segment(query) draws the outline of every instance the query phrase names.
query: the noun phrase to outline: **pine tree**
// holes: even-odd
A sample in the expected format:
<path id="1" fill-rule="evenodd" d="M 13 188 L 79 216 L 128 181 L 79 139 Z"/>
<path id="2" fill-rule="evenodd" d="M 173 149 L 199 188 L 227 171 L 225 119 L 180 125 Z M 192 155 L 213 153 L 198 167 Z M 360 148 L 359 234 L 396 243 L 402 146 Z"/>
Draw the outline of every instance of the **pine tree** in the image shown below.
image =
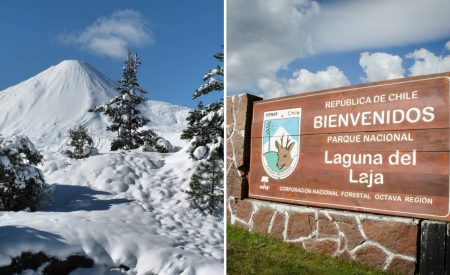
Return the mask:
<path id="1" fill-rule="evenodd" d="M 181 139 L 189 140 L 190 145 L 188 151 L 194 159 L 210 158 L 212 155 L 216 154 L 221 158 L 223 158 L 223 133 L 224 135 L 223 99 L 205 106 L 200 102 L 195 110 L 190 111 L 187 118 L 188 127 L 182 131 Z M 219 65 L 218 65 L 203 76 L 203 81 L 208 82 L 200 86 L 195 92 L 192 97 L 195 99 L 202 95 L 208 94 L 213 91 L 223 91 L 223 81 L 224 69 Z M 218 61 L 223 62 L 224 58 L 223 51 L 213 55 Z"/>
<path id="2" fill-rule="evenodd" d="M 196 109 L 191 110 L 187 118 L 188 126 L 182 133 L 181 139 L 185 139 L 190 140 L 189 152 L 194 159 L 201 159 L 204 157 L 196 154 L 199 150 L 197 149 L 204 149 L 209 155 L 216 154 L 223 157 L 223 101 L 215 102 L 205 107 L 200 101 Z"/>
<path id="3" fill-rule="evenodd" d="M 194 159 L 201 160 L 191 179 L 187 192 L 192 207 L 198 209 L 205 214 L 220 215 L 223 207 L 223 181 L 224 155 L 223 148 L 224 120 L 223 99 L 205 106 L 200 102 L 195 110 L 190 111 L 187 118 L 188 126 L 182 133 L 181 138 L 190 140 L 189 153 Z M 203 81 L 207 82 L 199 87 L 193 95 L 193 100 L 212 91 L 223 91 L 223 79 L 224 71 L 219 64 L 217 67 L 211 70 L 203 77 Z M 213 56 L 219 61 L 223 62 L 225 56 L 220 52 Z"/>
<path id="4" fill-rule="evenodd" d="M 147 99 L 144 98 L 145 91 L 139 85 L 137 78 L 137 72 L 138 68 L 141 63 L 136 53 L 134 56 L 129 50 L 123 69 L 122 78 L 119 82 L 119 85 L 116 90 L 120 94 L 112 99 L 106 104 L 89 109 L 90 112 L 100 112 L 112 119 L 112 125 L 107 127 L 108 131 L 117 132 L 117 138 L 111 142 L 111 150 L 124 149 L 134 149 L 144 145 L 145 142 L 150 143 L 156 143 L 157 135 L 150 129 L 144 131 L 140 129 L 149 123 L 149 119 L 145 118 L 136 107 Z"/>
<path id="5" fill-rule="evenodd" d="M 5 140 L 0 135 L 0 210 L 5 211 L 18 211 L 28 209 L 35 211 L 39 205 L 40 201 L 48 193 L 48 188 L 45 182 L 42 172 L 35 166 L 43 162 L 43 157 L 35 148 L 29 139 L 25 136 L 14 136 L 9 140 Z"/>
<path id="6" fill-rule="evenodd" d="M 193 137 L 198 136 L 203 134 L 203 130 L 200 126 L 200 121 L 202 118 L 202 111 L 204 107 L 203 103 L 200 101 L 197 106 L 197 109 L 192 109 L 194 110 L 189 111 L 188 115 L 186 119 L 187 121 L 188 127 L 182 132 L 181 139 L 184 139 L 191 140 Z"/>
<path id="7" fill-rule="evenodd" d="M 92 137 L 88 134 L 86 129 L 80 125 L 78 125 L 73 128 L 69 129 L 68 133 L 69 133 L 68 141 L 66 145 L 71 148 L 65 151 L 66 155 L 70 157 L 79 159 L 88 157 L 95 152 L 93 146 L 93 141 Z"/>
<path id="8" fill-rule="evenodd" d="M 271 141 L 271 136 L 273 129 L 272 122 L 273 121 L 269 120 L 266 125 L 265 129 L 265 133 L 266 133 L 269 139 L 268 148 L 269 153 L 271 151 L 270 147 Z"/>
<path id="9" fill-rule="evenodd" d="M 191 203 L 191 207 L 199 210 L 204 214 L 217 215 L 221 215 L 223 210 L 222 208 L 223 204 L 223 159 L 217 157 L 217 155 L 213 155 L 209 160 L 202 161 L 196 170 L 191 179 L 189 186 L 190 190 L 186 191 L 187 194 Z"/>
<path id="10" fill-rule="evenodd" d="M 223 91 L 224 89 L 224 84 L 223 80 L 224 74 L 224 69 L 219 65 L 218 65 L 213 69 L 212 69 L 206 73 L 203 77 L 203 82 L 207 81 L 208 82 L 204 84 L 199 87 L 195 92 L 191 98 L 195 99 L 200 96 L 203 95 L 207 94 L 212 91 Z M 214 56 L 219 62 L 223 63 L 224 59 L 224 54 L 223 52 L 219 52 L 214 55 Z"/>

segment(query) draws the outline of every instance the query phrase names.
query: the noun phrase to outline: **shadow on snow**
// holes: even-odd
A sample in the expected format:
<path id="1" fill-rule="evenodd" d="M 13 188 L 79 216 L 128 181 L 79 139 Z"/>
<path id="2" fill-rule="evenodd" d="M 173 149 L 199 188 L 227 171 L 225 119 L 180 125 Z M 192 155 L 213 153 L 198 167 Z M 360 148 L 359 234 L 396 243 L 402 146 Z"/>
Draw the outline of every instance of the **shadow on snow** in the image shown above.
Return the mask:
<path id="1" fill-rule="evenodd" d="M 38 250 L 37 251 L 45 249 L 52 249 L 63 247 L 66 245 L 63 238 L 58 235 L 24 226 L 0 226 L 0 250 L 7 250 L 8 247 L 13 248 L 20 248 L 24 246 L 28 247 L 32 247 Z"/>
<path id="2" fill-rule="evenodd" d="M 85 186 L 67 185 L 53 184 L 52 187 L 53 193 L 51 201 L 45 203 L 39 211 L 57 212 L 88 211 L 108 210 L 114 205 L 122 204 L 130 202 L 132 200 L 122 199 L 101 199 L 96 196 L 103 195 L 111 195 L 113 194 L 103 191 L 98 191 Z"/>

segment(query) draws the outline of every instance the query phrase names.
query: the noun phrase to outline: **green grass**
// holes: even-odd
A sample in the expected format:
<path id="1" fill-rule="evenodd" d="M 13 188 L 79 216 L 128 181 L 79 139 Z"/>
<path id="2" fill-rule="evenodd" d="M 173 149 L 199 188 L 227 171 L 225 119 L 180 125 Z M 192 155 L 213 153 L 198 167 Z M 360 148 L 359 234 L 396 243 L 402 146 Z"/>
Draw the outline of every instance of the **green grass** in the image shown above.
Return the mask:
<path id="1" fill-rule="evenodd" d="M 353 274 L 390 274 L 356 262 L 348 262 L 340 261 L 324 255 L 320 255 L 309 253 L 302 248 L 293 244 L 284 243 L 270 236 L 264 236 L 233 226 L 228 225 L 227 230 L 227 274 L 233 275 L 248 274 L 275 274 L 279 275 L 286 274 L 334 274 L 338 275 Z"/>

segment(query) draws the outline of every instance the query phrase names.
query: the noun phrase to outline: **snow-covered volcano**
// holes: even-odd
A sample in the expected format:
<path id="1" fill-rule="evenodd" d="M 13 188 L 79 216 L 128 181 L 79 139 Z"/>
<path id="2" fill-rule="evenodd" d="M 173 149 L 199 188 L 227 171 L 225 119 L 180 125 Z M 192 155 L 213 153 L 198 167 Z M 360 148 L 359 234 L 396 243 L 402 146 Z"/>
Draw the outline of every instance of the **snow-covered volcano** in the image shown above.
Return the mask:
<path id="1" fill-rule="evenodd" d="M 107 118 L 97 113 L 89 113 L 88 108 L 103 104 L 116 95 L 115 88 L 117 84 L 85 62 L 73 60 L 66 60 L 56 65 L 51 67 L 35 76 L 16 85 L 0 92 L 0 131 L 3 135 L 22 134 L 27 135 L 39 148 L 54 149 L 60 149 L 63 140 L 67 134 L 67 130 L 77 124 L 87 127 L 90 134 L 96 137 L 97 146 L 107 149 L 107 141 L 114 135 L 105 131 L 106 127 L 109 123 Z M 149 126 L 153 127 L 163 135 L 167 135 L 169 140 L 175 144 L 179 143 L 178 138 L 173 132 L 178 132 L 185 127 L 185 118 L 189 109 L 184 107 L 156 101 L 147 101 L 140 110 L 152 121 Z"/>

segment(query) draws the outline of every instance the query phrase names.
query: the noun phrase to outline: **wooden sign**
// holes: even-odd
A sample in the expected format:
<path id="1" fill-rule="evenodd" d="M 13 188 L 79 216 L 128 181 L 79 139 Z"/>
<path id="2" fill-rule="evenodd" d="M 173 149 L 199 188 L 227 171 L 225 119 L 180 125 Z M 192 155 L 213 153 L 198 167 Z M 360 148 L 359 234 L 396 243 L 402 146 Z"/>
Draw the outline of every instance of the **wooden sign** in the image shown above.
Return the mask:
<path id="1" fill-rule="evenodd" d="M 249 197 L 290 203 L 429 219 L 450 221 L 449 184 L 449 105 L 450 73 L 410 78 L 333 89 L 324 91 L 255 102 L 251 136 L 251 158 L 249 176 Z"/>

